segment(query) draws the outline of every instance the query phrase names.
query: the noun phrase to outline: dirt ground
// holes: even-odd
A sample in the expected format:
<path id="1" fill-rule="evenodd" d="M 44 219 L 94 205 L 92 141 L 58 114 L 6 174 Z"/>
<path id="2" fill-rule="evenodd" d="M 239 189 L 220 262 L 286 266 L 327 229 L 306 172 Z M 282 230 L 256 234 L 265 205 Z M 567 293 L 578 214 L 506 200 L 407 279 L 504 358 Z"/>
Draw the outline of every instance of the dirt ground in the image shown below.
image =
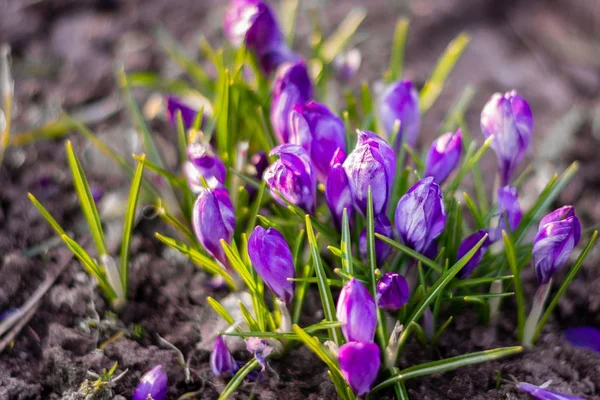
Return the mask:
<path id="1" fill-rule="evenodd" d="M 479 112 L 491 93 L 515 88 L 530 101 L 535 117 L 535 149 L 530 156 L 538 172 L 530 188 L 533 193 L 538 179 L 578 159 L 582 170 L 559 201 L 575 204 L 586 230 L 594 228 L 600 219 L 599 191 L 600 89 L 600 5 L 597 0 L 511 1 L 475 0 L 356 1 L 303 1 L 303 7 L 317 4 L 327 10 L 320 19 L 329 33 L 353 6 L 364 6 L 369 13 L 355 40 L 364 57 L 358 79 L 376 80 L 386 68 L 395 21 L 402 13 L 413 13 L 406 53 L 406 74 L 421 87 L 446 44 L 461 31 L 468 30 L 473 38 L 437 103 L 425 119 L 420 140 L 426 144 L 438 132 L 443 115 L 467 83 L 478 88 L 466 118 L 473 136 L 478 135 Z M 163 227 L 155 220 L 144 220 L 138 227 L 132 244 L 131 301 L 118 320 L 112 316 L 77 263 L 71 262 L 48 293 L 29 324 L 0 358 L 0 399 L 75 399 L 72 392 L 86 377 L 86 370 L 98 372 L 118 361 L 120 371 L 129 370 L 113 391 L 128 399 L 142 373 L 162 362 L 170 381 L 169 400 L 196 390 L 200 399 L 215 399 L 225 383 L 211 377 L 208 358 L 217 320 L 204 300 L 208 294 L 222 299 L 227 293 L 215 291 L 206 284 L 206 275 L 157 243 L 152 234 Z M 121 61 L 127 70 L 154 70 L 170 76 L 178 71 L 161 54 L 152 32 L 160 23 L 189 49 L 193 49 L 201 33 L 218 46 L 223 2 L 208 0 L 45 0 L 38 1 L 0 0 L 0 42 L 8 42 L 13 50 L 16 97 L 16 131 L 29 129 L 52 117 L 62 107 L 73 112 L 85 110 L 104 116 L 91 127 L 106 139 L 127 141 L 130 123 L 118 96 L 113 76 L 114 62 Z M 551 389 L 600 400 L 600 355 L 569 346 L 560 333 L 564 328 L 584 324 L 600 326 L 600 273 L 597 248 L 563 299 L 537 347 L 523 355 L 410 382 L 408 388 L 413 399 L 527 399 L 511 384 L 512 379 L 538 384 L 552 379 Z M 36 246 L 54 236 L 25 195 L 32 191 L 67 229 L 78 232 L 84 229 L 61 142 L 40 142 L 22 149 L 10 149 L 0 171 L 0 313 L 19 307 L 56 267 L 56 249 L 44 256 L 34 255 Z M 305 348 L 297 348 L 287 358 L 271 363 L 279 377 L 269 376 L 265 383 L 246 383 L 233 398 L 288 399 L 335 398 L 335 392 L 321 363 Z M 514 315 L 509 302 L 496 327 L 479 326 L 471 312 L 459 316 L 442 339 L 436 352 L 422 349 L 416 342 L 408 345 L 401 366 L 514 343 Z M 91 173 L 92 183 L 111 192 L 119 192 L 119 178 L 105 172 L 91 155 L 84 157 L 84 168 Z M 172 352 L 159 346 L 157 334 L 177 346 L 190 361 L 194 382 L 187 384 Z M 303 12 L 298 28 L 297 46 L 305 47 L 311 24 Z M 533 272 L 525 277 L 528 292 L 535 290 Z M 163 123 L 152 125 L 163 136 L 171 133 Z M 88 328 L 99 314 L 101 330 Z M 109 341 L 118 331 L 130 332 L 124 337 Z M 75 137 L 75 147 L 82 151 L 85 142 Z M 493 155 L 487 154 L 485 165 L 494 166 Z M 502 380 L 497 387 L 497 370 Z"/>

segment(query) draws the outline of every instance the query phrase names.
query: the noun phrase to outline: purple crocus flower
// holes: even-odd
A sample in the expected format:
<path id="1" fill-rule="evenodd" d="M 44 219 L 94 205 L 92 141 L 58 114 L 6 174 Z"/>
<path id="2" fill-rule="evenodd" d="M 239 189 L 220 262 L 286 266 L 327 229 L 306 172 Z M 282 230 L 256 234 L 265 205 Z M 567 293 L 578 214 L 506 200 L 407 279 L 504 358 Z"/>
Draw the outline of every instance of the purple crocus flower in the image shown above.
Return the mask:
<path id="1" fill-rule="evenodd" d="M 572 251 L 579 241 L 581 232 L 580 222 L 574 212 L 574 206 L 564 206 L 554 211 L 547 215 L 540 221 L 537 235 L 534 240 L 532 253 L 537 277 L 539 284 L 544 284 L 549 282 L 555 272 L 563 266 L 567 261 Z"/>
<path id="2" fill-rule="evenodd" d="M 387 272 L 382 276 L 377 285 L 377 290 L 376 299 L 378 307 L 394 311 L 400 309 L 408 301 L 409 295 L 409 288 L 406 279 L 400 274 L 391 272 Z"/>
<path id="3" fill-rule="evenodd" d="M 276 192 L 278 191 L 287 201 L 300 207 L 311 214 L 314 210 L 316 197 L 316 174 L 306 151 L 298 145 L 288 144 L 275 147 L 269 155 L 279 155 L 279 159 L 270 165 L 264 173 L 263 178 L 271 190 L 271 193 L 277 202 L 285 206 L 285 202 Z"/>
<path id="4" fill-rule="evenodd" d="M 376 308 L 373 298 L 364 284 L 354 278 L 352 278 L 345 284 L 340 293 L 338 300 L 336 311 L 338 321 L 342 322 L 341 330 L 347 341 L 357 341 L 372 342 L 374 338 L 377 323 L 376 316 Z"/>
<path id="5" fill-rule="evenodd" d="M 240 46 L 243 42 L 249 50 L 255 54 L 264 72 L 268 75 L 284 62 L 299 58 L 287 45 L 276 18 L 275 14 L 267 4 L 260 0 L 231 0 L 224 16 L 224 30 L 225 34 L 234 46 Z"/>
<path id="6" fill-rule="evenodd" d="M 386 141 L 372 132 L 358 130 L 358 139 L 356 147 L 348 156 L 342 166 L 346 172 L 356 208 L 366 215 L 367 211 L 368 187 L 371 185 L 374 213 L 379 214 L 386 211 L 388 202 L 396 171 L 396 154 Z"/>
<path id="7" fill-rule="evenodd" d="M 168 379 L 166 374 L 162 370 L 162 365 L 157 365 L 142 377 L 133 395 L 132 400 L 146 400 L 150 399 L 157 400 L 165 400 L 168 392 Z"/>
<path id="8" fill-rule="evenodd" d="M 304 104 L 313 98 L 313 87 L 305 64 L 302 60 L 294 63 L 286 63 L 279 67 L 274 80 L 270 113 L 270 117 L 274 132 L 280 144 L 284 144 L 289 142 L 290 132 L 290 115 L 295 105 Z"/>
<path id="9" fill-rule="evenodd" d="M 519 389 L 527 393 L 537 400 L 586 400 L 576 396 L 568 395 L 561 393 L 548 390 L 543 387 L 534 385 L 524 382 L 520 382 L 516 385 Z"/>
<path id="10" fill-rule="evenodd" d="M 324 105 L 313 101 L 303 104 L 299 104 L 295 105 L 290 115 L 289 139 L 290 143 L 297 144 L 306 150 L 310 157 L 316 170 L 318 180 L 324 183 L 328 174 L 332 158 L 337 148 L 345 149 L 345 127 L 342 120 Z"/>
<path id="11" fill-rule="evenodd" d="M 184 99 L 168 95 L 170 96 L 166 96 L 166 105 L 167 117 L 170 122 L 175 123 L 177 122 L 176 112 L 180 110 L 185 130 L 191 129 L 201 106 L 200 104 L 194 104 L 188 99 Z"/>
<path id="12" fill-rule="evenodd" d="M 446 219 L 446 214 L 444 209 L 442 189 L 434 181 L 434 177 L 427 177 L 418 182 L 399 200 L 395 214 L 395 223 L 398 234 L 402 242 L 416 251 L 421 253 L 428 249 L 431 244 L 442 232 L 444 228 Z"/>
<path id="13" fill-rule="evenodd" d="M 334 58 L 333 63 L 334 70 L 336 75 L 337 79 L 343 82 L 347 82 L 351 81 L 356 74 L 360 67 L 362 59 L 361 53 L 359 49 L 354 48 L 344 52 L 340 53 Z"/>
<path id="14" fill-rule="evenodd" d="M 235 227 L 235 213 L 227 190 L 222 188 L 204 190 L 199 195 L 194 205 L 192 217 L 192 223 L 196 237 L 206 250 L 210 254 L 224 265 L 227 265 L 227 260 L 220 241 L 222 239 L 229 243 L 231 243 Z"/>
<path id="15" fill-rule="evenodd" d="M 272 227 L 265 229 L 261 226 L 257 226 L 248 239 L 248 254 L 253 266 L 257 273 L 265 283 L 275 294 L 278 297 L 288 305 L 291 301 L 294 291 L 294 282 L 287 279 L 293 278 L 295 273 L 292 254 L 288 244 L 283 236 L 279 231 Z"/>
<path id="16" fill-rule="evenodd" d="M 338 147 L 331 161 L 331 166 L 326 180 L 325 189 L 325 193 L 326 201 L 331 213 L 334 224 L 339 231 L 341 229 L 344 207 L 347 211 L 349 221 L 351 224 L 354 211 L 352 194 L 347 174 L 342 165 L 346 158 L 346 155 L 342 149 Z"/>
<path id="17" fill-rule="evenodd" d="M 522 211 L 518 199 L 518 192 L 516 188 L 511 186 L 506 186 L 498 189 L 498 207 L 500 216 L 499 225 L 499 230 L 506 230 L 506 221 L 508 221 L 510 231 L 516 230 L 522 218 Z"/>
<path id="18" fill-rule="evenodd" d="M 495 93 L 485 105 L 481 114 L 481 128 L 485 137 L 494 136 L 491 146 L 498 157 L 501 185 L 507 185 L 517 165 L 523 158 L 530 143 L 533 130 L 533 119 L 532 112 L 527 102 L 514 90 L 505 94 Z"/>
<path id="19" fill-rule="evenodd" d="M 393 233 L 392 224 L 384 213 L 374 215 L 374 232 L 385 236 L 389 238 L 393 238 Z M 391 246 L 379 239 L 375 237 L 375 252 L 376 258 L 379 262 L 383 262 L 391 252 Z M 367 245 L 367 233 L 366 228 L 361 232 L 359 239 L 359 249 L 362 257 L 366 260 L 368 256 Z"/>
<path id="20" fill-rule="evenodd" d="M 433 142 L 428 152 L 426 162 L 425 176 L 433 176 L 435 182 L 440 186 L 452 172 L 458 164 L 461 155 L 462 147 L 462 132 L 459 128 L 454 134 L 450 132 L 443 134 Z"/>
<path id="21" fill-rule="evenodd" d="M 264 151 L 259 151 L 252 155 L 250 160 L 252 165 L 254 166 L 255 172 L 255 178 L 262 180 L 263 173 L 267 169 L 269 165 L 269 161 L 267 156 Z"/>
<path id="22" fill-rule="evenodd" d="M 246 339 L 246 347 L 248 351 L 254 355 L 254 356 L 259 362 L 262 368 L 262 372 L 266 370 L 267 366 L 266 358 L 270 355 L 274 348 L 268 344 L 266 340 L 256 337 L 250 337 Z"/>
<path id="23" fill-rule="evenodd" d="M 570 342 L 572 346 L 590 349 L 600 354 L 600 330 L 594 327 L 588 326 L 581 326 L 579 327 L 569 328 L 564 331 L 565 338 Z"/>
<path id="24" fill-rule="evenodd" d="M 418 94 L 412 82 L 408 80 L 404 80 L 393 83 L 386 87 L 378 102 L 378 109 L 380 118 L 389 140 L 394 133 L 394 128 L 396 121 L 400 121 L 400 129 L 396 137 L 394 148 L 398 151 L 403 141 L 414 147 L 420 128 L 421 120 Z"/>
<path id="25" fill-rule="evenodd" d="M 381 364 L 379 347 L 375 343 L 369 342 L 364 342 L 352 341 L 343 345 L 339 348 L 338 357 L 341 371 L 344 378 L 357 396 L 363 396 L 369 392 L 377 376 Z"/>
<path id="26" fill-rule="evenodd" d="M 223 162 L 217 157 L 211 154 L 209 144 L 193 143 L 188 146 L 187 151 L 189 161 L 185 162 L 183 166 L 183 170 L 189 187 L 195 194 L 199 194 L 204 188 L 202 184 L 201 178 L 205 179 L 209 187 L 213 189 L 221 186 L 225 183 L 226 177 L 226 168 Z"/>
<path id="27" fill-rule="evenodd" d="M 236 373 L 239 368 L 237 362 L 233 357 L 221 335 L 217 335 L 214 347 L 210 356 L 210 364 L 213 375 L 219 377 L 232 377 Z"/>
<path id="28" fill-rule="evenodd" d="M 489 236 L 472 257 L 461 270 L 458 275 L 459 279 L 465 279 L 469 277 L 480 262 L 490 243 Z M 467 254 L 483 237 L 487 235 L 487 230 L 478 230 L 478 231 L 466 237 L 461 243 L 457 251 L 457 260 L 459 260 Z"/>

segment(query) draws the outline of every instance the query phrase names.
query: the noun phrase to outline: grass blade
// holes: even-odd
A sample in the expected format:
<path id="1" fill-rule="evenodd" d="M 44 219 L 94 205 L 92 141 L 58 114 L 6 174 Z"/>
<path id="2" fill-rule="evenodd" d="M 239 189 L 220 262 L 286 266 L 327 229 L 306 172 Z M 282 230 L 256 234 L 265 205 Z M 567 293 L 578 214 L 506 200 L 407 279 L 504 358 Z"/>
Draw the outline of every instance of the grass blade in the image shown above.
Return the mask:
<path id="1" fill-rule="evenodd" d="M 373 234 L 377 239 L 381 240 L 404 253 L 405 254 L 431 268 L 437 272 L 442 273 L 442 267 L 434 261 L 425 256 L 402 244 L 396 241 L 378 233 Z"/>
<path id="2" fill-rule="evenodd" d="M 309 244 L 312 256 L 312 260 L 318 281 L 318 286 L 325 318 L 330 321 L 337 321 L 335 306 L 330 288 L 327 284 L 327 278 L 319 252 L 317 241 L 315 237 L 310 215 L 306 215 L 305 219 L 306 223 L 306 230 Z M 330 339 L 339 346 L 342 342 L 341 332 L 339 328 L 331 328 L 329 331 Z"/>
<path id="3" fill-rule="evenodd" d="M 80 163 L 73 150 L 71 142 L 67 140 L 66 145 L 67 156 L 73 178 L 73 182 L 76 190 L 83 213 L 87 221 L 94 241 L 100 257 L 109 254 L 106 244 L 101 221 L 86 178 Z"/>
<path id="4" fill-rule="evenodd" d="M 209 296 L 208 295 L 207 300 L 209 304 L 218 315 L 230 325 L 233 325 L 235 322 L 233 318 L 229 313 L 218 301 L 213 298 Z"/>
<path id="5" fill-rule="evenodd" d="M 329 369 L 340 376 L 341 376 L 341 372 L 337 363 L 329 354 L 323 347 L 317 338 L 311 336 L 305 331 L 297 325 L 293 325 L 292 330 L 298 335 L 299 339 L 325 363 Z"/>
<path id="6" fill-rule="evenodd" d="M 406 40 L 409 26 L 409 22 L 408 18 L 402 17 L 397 21 L 394 33 L 389 64 L 388 70 L 385 74 L 385 79 L 387 83 L 393 82 L 401 78 L 403 75 L 404 57 Z"/>
<path id="7" fill-rule="evenodd" d="M 404 381 L 415 378 L 450 371 L 465 366 L 473 365 L 517 354 L 523 351 L 522 346 L 515 346 L 481 351 L 437 361 L 430 362 L 414 366 L 400 371 L 394 376 L 386 380 L 373 388 L 371 392 L 375 392 L 392 385 L 397 382 Z"/>
<path id="8" fill-rule="evenodd" d="M 294 41 L 296 24 L 299 8 L 300 0 L 284 0 L 281 4 L 281 9 L 280 16 L 283 28 L 288 45 L 292 48 Z"/>
<path id="9" fill-rule="evenodd" d="M 255 357 L 249 361 L 241 368 L 237 372 L 232 378 L 219 396 L 219 400 L 224 400 L 234 393 L 238 387 L 243 381 L 246 376 L 253 370 L 259 367 L 259 362 Z"/>
<path id="10" fill-rule="evenodd" d="M 513 243 L 506 233 L 506 231 L 502 231 L 503 238 L 506 256 L 513 276 L 513 280 L 516 294 L 515 296 L 517 311 L 517 338 L 520 342 L 523 337 L 526 313 L 525 306 L 525 297 L 518 267 L 518 263 L 515 250 Z"/>
<path id="11" fill-rule="evenodd" d="M 342 237 L 340 247 L 341 250 L 342 268 L 346 274 L 350 275 L 354 275 L 352 255 L 351 252 L 351 241 L 349 221 L 347 210 L 345 207 L 343 211 L 342 224 Z"/>
<path id="12" fill-rule="evenodd" d="M 446 80 L 464 51 L 470 40 L 470 36 L 466 33 L 462 33 L 449 43 L 428 80 L 426 82 L 420 94 L 420 107 L 422 115 L 426 114 L 435 101 L 440 95 Z"/>
<path id="13" fill-rule="evenodd" d="M 321 50 L 321 54 L 325 62 L 328 63 L 332 62 L 335 57 L 340 53 L 350 40 L 366 16 L 366 11 L 362 8 L 356 7 L 351 10 L 338 27 L 323 44 Z"/>
<path id="14" fill-rule="evenodd" d="M 128 281 L 129 259 L 132 233 L 134 225 L 137 205 L 143 175 L 145 155 L 142 155 L 132 181 L 126 213 L 124 219 L 123 232 L 120 257 L 120 275 L 121 283 L 125 293 L 127 295 Z"/>
<path id="15" fill-rule="evenodd" d="M 14 89 L 14 81 L 13 81 L 10 69 L 10 47 L 6 44 L 0 45 L 0 95 L 2 98 L 2 106 L 0 110 L 0 166 L 2 163 L 4 154 L 9 142 L 11 126 Z"/>

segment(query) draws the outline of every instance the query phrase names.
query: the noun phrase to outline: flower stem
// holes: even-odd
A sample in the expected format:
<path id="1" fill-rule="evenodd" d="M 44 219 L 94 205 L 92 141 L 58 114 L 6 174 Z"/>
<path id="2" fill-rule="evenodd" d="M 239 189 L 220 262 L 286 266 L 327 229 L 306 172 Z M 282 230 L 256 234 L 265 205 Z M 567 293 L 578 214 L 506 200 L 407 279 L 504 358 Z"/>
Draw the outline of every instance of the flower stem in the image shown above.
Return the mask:
<path id="1" fill-rule="evenodd" d="M 533 337 L 536 327 L 544 309 L 544 304 L 548 296 L 551 286 L 551 279 L 549 282 L 541 284 L 536 291 L 532 308 L 526 320 L 522 342 L 523 346 L 529 348 L 533 346 Z"/>

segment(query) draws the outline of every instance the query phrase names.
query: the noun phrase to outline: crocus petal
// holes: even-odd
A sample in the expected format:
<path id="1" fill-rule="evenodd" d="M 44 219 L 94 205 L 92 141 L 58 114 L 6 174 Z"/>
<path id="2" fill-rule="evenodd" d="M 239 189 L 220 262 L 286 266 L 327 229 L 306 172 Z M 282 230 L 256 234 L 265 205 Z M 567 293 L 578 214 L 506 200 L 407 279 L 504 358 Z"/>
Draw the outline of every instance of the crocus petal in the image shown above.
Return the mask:
<path id="1" fill-rule="evenodd" d="M 412 82 L 407 80 L 395 82 L 391 84 L 385 89 L 378 102 L 378 107 L 379 115 L 389 140 L 394 132 L 394 128 L 396 121 L 400 121 L 400 130 L 393 146 L 398 151 L 403 141 L 414 147 L 420 128 L 421 120 L 418 94 Z"/>
<path id="2" fill-rule="evenodd" d="M 210 357 L 210 364 L 213 375 L 215 376 L 232 377 L 239 368 L 237 363 L 231 354 L 221 335 L 218 335 L 216 339 L 214 347 Z"/>
<path id="3" fill-rule="evenodd" d="M 444 209 L 442 192 L 439 186 L 433 181 L 433 177 L 427 177 L 416 183 L 399 201 L 396 209 L 395 218 L 396 228 L 402 242 L 416 251 L 421 252 L 425 251 L 444 229 L 446 218 L 446 214 Z"/>
<path id="4" fill-rule="evenodd" d="M 223 162 L 217 157 L 211 154 L 210 146 L 204 144 L 196 143 L 188 146 L 187 152 L 189 161 L 185 162 L 183 166 L 183 170 L 189 187 L 195 194 L 199 194 L 204 188 L 201 178 L 204 178 L 210 188 L 213 189 L 220 187 L 225 183 L 226 177 L 226 168 Z"/>
<path id="5" fill-rule="evenodd" d="M 290 248 L 282 234 L 276 229 L 271 227 L 265 230 L 262 226 L 257 226 L 248 239 L 248 254 L 255 270 L 268 287 L 281 299 L 289 305 L 292 298 L 294 290 L 294 282 L 287 279 L 294 277 L 294 270 L 293 257 Z"/>
<path id="6" fill-rule="evenodd" d="M 348 281 L 342 289 L 339 296 L 336 310 L 338 321 L 342 322 L 341 330 L 347 341 L 362 341 L 369 342 L 373 341 L 377 322 L 376 317 L 376 309 L 374 301 L 367 288 L 359 281 L 353 278 Z"/>
<path id="7" fill-rule="evenodd" d="M 595 328 L 590 326 L 581 326 L 579 327 L 569 328 L 564 331 L 565 338 L 575 347 L 580 347 L 590 349 L 600 354 L 600 329 Z"/>
<path id="8" fill-rule="evenodd" d="M 500 217 L 499 228 L 502 230 L 506 230 L 506 221 L 508 221 L 510 231 L 514 231 L 518 226 L 522 218 L 522 211 L 518 199 L 518 192 L 516 188 L 511 186 L 506 186 L 498 189 L 498 205 Z"/>
<path id="9" fill-rule="evenodd" d="M 312 101 L 303 105 L 299 104 L 294 107 L 290 115 L 290 143 L 296 144 L 304 148 L 309 155 L 316 170 L 319 181 L 324 182 L 328 174 L 331 160 L 335 152 L 338 148 L 345 149 L 345 127 L 343 121 L 336 115 L 329 110 L 325 105 Z"/>
<path id="10" fill-rule="evenodd" d="M 377 294 L 376 299 L 378 307 L 394 311 L 400 309 L 408 301 L 409 295 L 409 290 L 407 281 L 402 275 L 395 273 L 389 272 L 384 274 L 377 284 Z"/>
<path id="11" fill-rule="evenodd" d="M 489 237 L 488 237 L 469 261 L 465 265 L 458 274 L 459 279 L 465 279 L 469 277 L 480 262 L 490 243 Z M 478 231 L 466 237 L 461 243 L 457 251 L 457 260 L 459 260 L 463 257 L 487 234 L 487 230 L 478 230 Z"/>
<path id="12" fill-rule="evenodd" d="M 433 142 L 427 155 L 426 164 L 425 176 L 433 176 L 435 182 L 439 185 L 443 183 L 456 167 L 459 161 L 462 149 L 462 132 L 459 128 L 455 134 L 449 132 L 442 135 Z"/>
<path id="13" fill-rule="evenodd" d="M 494 136 L 491 146 L 498 158 L 502 185 L 507 185 L 518 163 L 522 160 L 530 143 L 533 130 L 533 118 L 531 110 L 527 102 L 513 90 L 504 94 L 495 93 L 486 104 L 481 114 L 481 128 L 485 137 Z"/>
<path id="14" fill-rule="evenodd" d="M 325 191 L 326 201 L 331 213 L 334 224 L 338 230 L 341 229 L 343 214 L 343 210 L 346 209 L 350 223 L 353 221 L 353 201 L 351 189 L 349 183 L 348 178 L 342 164 L 346 157 L 342 149 L 339 147 L 333 157 L 331 166 L 326 180 Z"/>
<path id="15" fill-rule="evenodd" d="M 171 123 L 176 124 L 177 122 L 176 115 L 177 111 L 181 112 L 182 120 L 186 130 L 191 129 L 199 111 L 205 103 L 205 99 L 184 99 L 173 96 L 166 96 L 166 104 L 167 118 Z M 208 103 L 205 104 L 208 108 Z"/>
<path id="16" fill-rule="evenodd" d="M 533 397 L 538 400 L 586 400 L 580 397 L 568 395 L 561 393 L 552 391 L 524 382 L 520 382 L 516 385 L 519 389 L 529 394 Z"/>
<path id="17" fill-rule="evenodd" d="M 227 260 L 220 242 L 221 238 L 228 243 L 231 243 L 235 228 L 235 214 L 228 194 L 225 189 L 219 188 L 217 189 L 207 189 L 200 193 L 194 205 L 192 217 L 192 222 L 195 234 L 200 243 L 203 245 L 207 252 L 220 261 L 223 265 L 227 265 Z"/>
<path id="18" fill-rule="evenodd" d="M 381 362 L 380 357 L 380 349 L 376 344 L 369 342 L 362 342 L 352 341 L 341 346 L 338 353 L 338 358 L 342 375 L 357 396 L 362 396 L 368 393 L 377 377 Z"/>
<path id="19" fill-rule="evenodd" d="M 158 365 L 145 374 L 141 379 L 131 400 L 146 400 L 150 398 L 154 400 L 165 400 L 168 392 L 168 379 L 166 374 L 162 370 L 162 365 Z"/>
<path id="20" fill-rule="evenodd" d="M 277 146 L 271 151 L 271 155 L 279 155 L 279 159 L 269 166 L 262 176 L 269 187 L 274 198 L 281 204 L 286 206 L 285 201 L 278 196 L 277 191 L 289 202 L 298 206 L 311 214 L 314 210 L 316 198 L 316 174 L 312 165 L 309 157 L 305 150 L 299 146 L 291 144 Z"/>

